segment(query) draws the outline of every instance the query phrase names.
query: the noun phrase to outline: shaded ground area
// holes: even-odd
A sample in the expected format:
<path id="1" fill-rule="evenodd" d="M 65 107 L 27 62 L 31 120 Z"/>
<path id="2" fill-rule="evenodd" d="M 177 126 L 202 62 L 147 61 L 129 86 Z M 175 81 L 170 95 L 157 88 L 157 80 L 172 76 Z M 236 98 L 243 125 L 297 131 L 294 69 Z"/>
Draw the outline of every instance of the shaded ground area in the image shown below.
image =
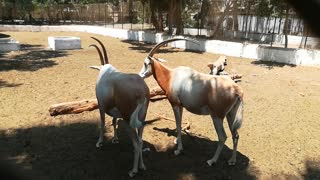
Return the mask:
<path id="1" fill-rule="evenodd" d="M 0 167 L 6 167 L 0 174 L 10 168 L 7 163 L 12 164 L 13 171 L 34 179 L 129 179 L 127 173 L 133 165 L 132 146 L 124 129 L 124 122 L 119 120 L 119 144 L 112 144 L 110 140 L 112 136 L 111 119 L 107 116 L 107 129 L 103 149 L 96 149 L 95 144 L 98 138 L 99 124 L 99 111 L 86 112 L 81 114 L 50 117 L 47 108 L 52 104 L 95 97 L 94 90 L 98 72 L 87 67 L 100 64 L 95 48 L 88 48 L 94 41 L 90 39 L 91 34 L 81 33 L 59 33 L 43 32 L 39 33 L 23 32 L 3 32 L 23 43 L 22 51 L 0 54 L 0 152 L 3 162 Z M 232 141 L 228 139 L 218 162 L 214 167 L 208 167 L 205 163 L 213 154 L 217 146 L 217 137 L 210 118 L 206 116 L 199 116 L 184 112 L 183 119 L 191 122 L 191 135 L 183 134 L 184 154 L 177 157 L 173 155 L 174 146 L 175 125 L 173 121 L 163 119 L 158 116 L 173 118 L 173 113 L 167 100 L 150 104 L 147 119 L 148 123 L 143 136 L 145 146 L 150 148 L 151 152 L 144 152 L 144 159 L 148 171 L 139 173 L 135 179 L 187 179 L 191 180 L 214 179 L 320 179 L 320 173 L 319 109 L 320 97 L 320 69 L 316 67 L 304 67 L 253 61 L 254 60 L 228 57 L 227 71 L 242 73 L 244 78 L 240 84 L 245 93 L 245 101 L 244 122 L 240 134 L 237 166 L 229 167 L 226 162 L 231 155 Z M 153 45 L 97 36 L 103 41 L 108 49 L 110 63 L 120 70 L 126 72 L 138 72 L 147 53 Z M 158 52 L 158 57 L 169 60 L 166 66 L 173 67 L 181 65 L 189 66 L 201 72 L 208 73 L 207 63 L 213 61 L 220 56 L 215 54 L 186 52 L 168 47 Z M 71 35 L 80 37 L 83 49 L 68 51 L 52 51 L 47 49 L 47 37 L 54 35 Z M 151 88 L 156 86 L 156 82 L 151 78 L 145 80 Z M 228 137 L 231 137 L 225 122 Z"/>
<path id="2" fill-rule="evenodd" d="M 1 33 L 0 34 L 0 38 L 9 38 L 11 36 L 6 34 Z"/>

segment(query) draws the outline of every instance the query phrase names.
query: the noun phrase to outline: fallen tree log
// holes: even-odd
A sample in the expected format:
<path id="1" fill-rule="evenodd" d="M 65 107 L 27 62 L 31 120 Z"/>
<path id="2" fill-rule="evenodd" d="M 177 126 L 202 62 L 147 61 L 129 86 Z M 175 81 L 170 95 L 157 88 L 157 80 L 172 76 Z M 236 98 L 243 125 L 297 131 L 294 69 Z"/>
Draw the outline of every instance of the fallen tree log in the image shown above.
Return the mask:
<path id="1" fill-rule="evenodd" d="M 51 105 L 49 109 L 49 112 L 51 116 L 55 116 L 65 114 L 76 114 L 81 113 L 85 111 L 91 111 L 99 108 L 98 107 L 97 99 L 88 99 L 86 100 L 77 101 L 71 102 L 67 102 Z"/>
<path id="2" fill-rule="evenodd" d="M 81 113 L 85 111 L 91 111 L 99 108 L 98 107 L 97 99 L 86 99 L 84 100 L 69 102 L 65 102 L 57 104 L 51 105 L 49 108 L 49 112 L 51 116 L 54 116 L 66 114 L 76 114 Z M 164 99 L 166 99 L 165 93 L 160 87 L 156 87 L 150 90 L 150 101 L 153 102 L 158 101 Z"/>

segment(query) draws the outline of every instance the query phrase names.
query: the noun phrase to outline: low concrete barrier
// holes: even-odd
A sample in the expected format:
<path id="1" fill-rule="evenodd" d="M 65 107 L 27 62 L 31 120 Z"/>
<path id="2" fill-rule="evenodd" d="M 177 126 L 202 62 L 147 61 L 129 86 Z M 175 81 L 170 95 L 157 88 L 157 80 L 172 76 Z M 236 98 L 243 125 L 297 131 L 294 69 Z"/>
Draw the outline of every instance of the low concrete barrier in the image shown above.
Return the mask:
<path id="1" fill-rule="evenodd" d="M 52 36 L 48 37 L 48 42 L 49 48 L 51 48 L 53 50 L 68 50 L 77 49 L 81 49 L 81 41 L 79 37 L 67 36 Z"/>
<path id="2" fill-rule="evenodd" d="M 229 56 L 248 58 L 283 63 L 297 65 L 320 65 L 320 51 L 316 50 L 296 49 L 288 49 L 273 47 L 268 47 L 267 45 L 255 44 L 251 44 L 235 42 L 215 40 L 199 39 L 195 39 L 200 42 L 200 46 L 191 42 L 187 42 L 179 41 L 170 43 L 170 46 L 184 49 L 222 54 Z M 0 25 L 0 31 L 27 31 L 36 32 L 40 31 L 63 32 L 85 32 L 123 39 L 138 41 L 142 41 L 150 43 L 157 43 L 174 36 L 170 36 L 159 33 L 153 33 L 146 31 L 135 31 L 131 30 L 107 28 L 98 26 L 76 25 L 48 26 L 15 25 Z"/>
<path id="3" fill-rule="evenodd" d="M 20 45 L 19 41 L 14 40 L 16 39 L 7 38 L 3 38 L 5 39 L 0 39 L 0 52 L 16 51 L 20 50 Z"/>

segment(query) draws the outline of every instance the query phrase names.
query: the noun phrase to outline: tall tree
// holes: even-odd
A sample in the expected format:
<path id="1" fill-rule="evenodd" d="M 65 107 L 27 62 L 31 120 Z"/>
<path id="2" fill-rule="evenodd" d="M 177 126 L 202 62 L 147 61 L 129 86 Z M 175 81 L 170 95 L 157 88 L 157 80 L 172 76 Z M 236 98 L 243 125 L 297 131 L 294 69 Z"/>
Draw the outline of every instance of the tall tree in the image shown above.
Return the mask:
<path id="1" fill-rule="evenodd" d="M 164 28 L 163 23 L 163 13 L 166 12 L 167 12 L 169 0 L 149 0 L 149 4 L 151 13 L 151 21 L 155 28 L 157 32 L 163 32 Z"/>
<path id="2" fill-rule="evenodd" d="M 223 12 L 219 14 L 221 15 L 219 17 L 216 24 L 213 29 L 212 37 L 215 37 L 217 33 L 220 28 L 220 27 L 225 19 L 225 17 L 231 12 L 229 12 L 233 5 L 234 1 L 232 0 L 226 0 L 225 3 L 225 8 Z"/>

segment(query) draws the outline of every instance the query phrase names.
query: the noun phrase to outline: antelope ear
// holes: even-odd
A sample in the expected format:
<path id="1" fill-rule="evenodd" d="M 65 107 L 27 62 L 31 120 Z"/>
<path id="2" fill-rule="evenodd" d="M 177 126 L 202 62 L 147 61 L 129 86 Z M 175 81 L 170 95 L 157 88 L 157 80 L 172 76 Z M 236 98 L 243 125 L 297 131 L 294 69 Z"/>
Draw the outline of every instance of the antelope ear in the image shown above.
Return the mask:
<path id="1" fill-rule="evenodd" d="M 158 58 L 156 59 L 160 62 L 167 62 L 165 59 Z"/>
<path id="2" fill-rule="evenodd" d="M 95 69 L 99 71 L 100 71 L 101 67 L 99 66 L 89 66 L 89 68 Z"/>
<path id="3" fill-rule="evenodd" d="M 213 63 L 209 63 L 207 66 L 211 69 L 213 68 Z"/>

